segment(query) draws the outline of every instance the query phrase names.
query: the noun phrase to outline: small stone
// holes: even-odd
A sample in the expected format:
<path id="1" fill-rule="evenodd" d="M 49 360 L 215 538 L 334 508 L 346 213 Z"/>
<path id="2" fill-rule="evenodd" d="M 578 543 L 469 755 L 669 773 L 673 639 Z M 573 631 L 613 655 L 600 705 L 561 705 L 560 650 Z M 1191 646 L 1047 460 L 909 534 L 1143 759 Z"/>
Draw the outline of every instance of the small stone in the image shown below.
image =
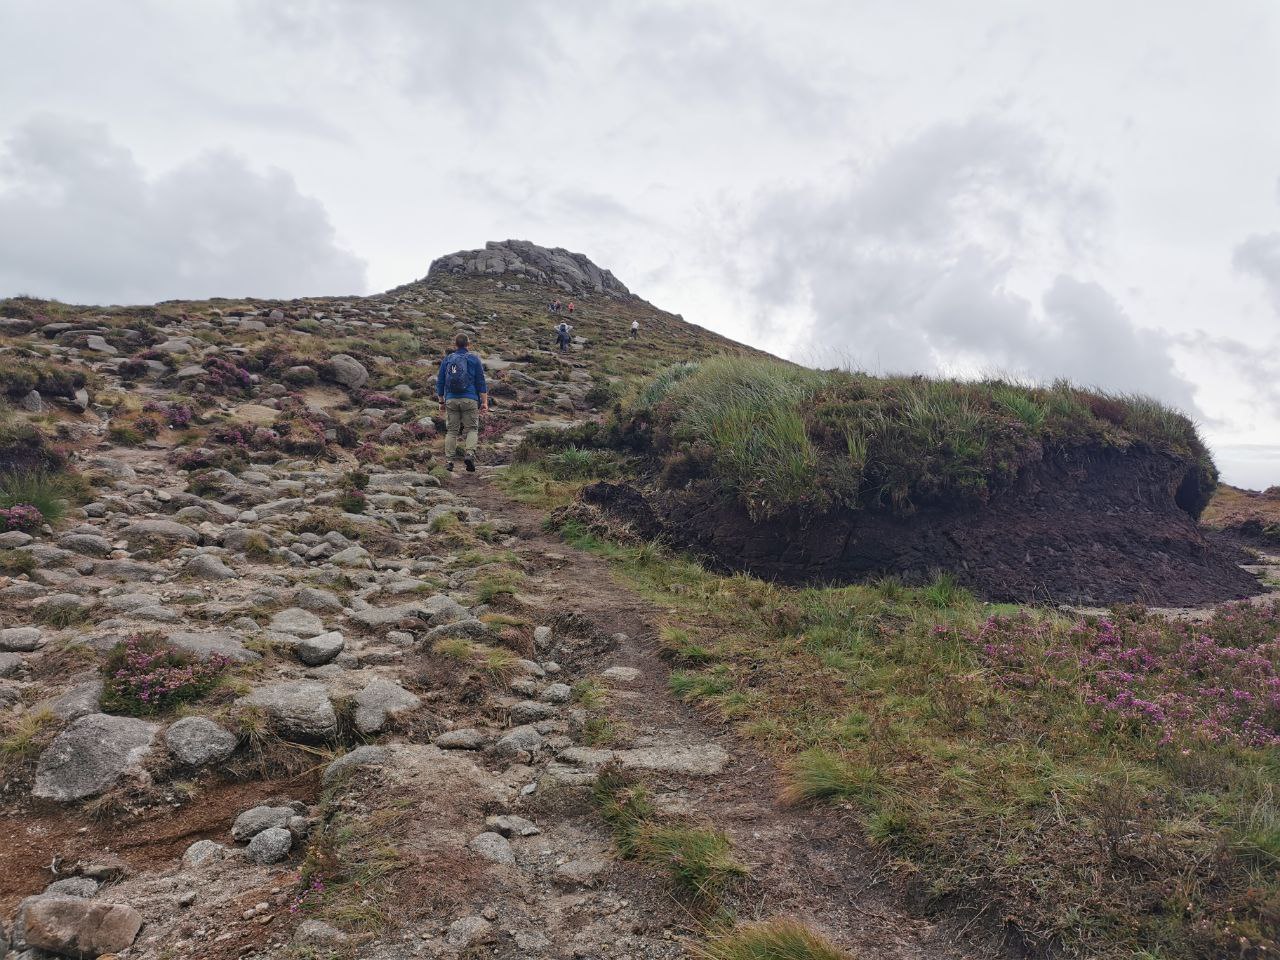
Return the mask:
<path id="1" fill-rule="evenodd" d="M 165 733 L 166 744 L 171 754 L 181 762 L 190 766 L 201 766 L 226 760 L 236 750 L 237 737 L 207 718 L 192 716 L 178 720 Z"/>
<path id="2" fill-rule="evenodd" d="M 44 890 L 45 894 L 75 897 L 89 899 L 95 896 L 100 885 L 96 880 L 86 877 L 68 877 L 53 882 Z"/>
<path id="3" fill-rule="evenodd" d="M 499 833 L 505 837 L 526 837 L 538 835 L 542 831 L 530 821 L 520 816 L 507 814 L 503 815 L 491 816 L 486 819 L 485 826 L 490 831 Z"/>
<path id="4" fill-rule="evenodd" d="M 434 743 L 442 749 L 471 750 L 482 750 L 487 741 L 487 737 L 478 730 L 471 728 L 464 728 L 445 732 L 436 737 Z"/>
<path id="5" fill-rule="evenodd" d="M 248 855 L 251 860 L 263 864 L 271 864 L 279 862 L 287 857 L 293 845 L 293 836 L 289 830 L 281 827 L 271 827 L 255 835 L 250 841 L 248 847 Z"/>
<path id="6" fill-rule="evenodd" d="M 389 758 L 389 754 L 386 748 L 370 745 L 363 745 L 338 758 L 327 766 L 322 776 L 322 785 L 327 786 L 359 768 L 370 767 L 378 767 L 384 765 Z"/>
<path id="7" fill-rule="evenodd" d="M 183 854 L 183 865 L 189 868 L 197 868 L 220 859 L 226 854 L 226 848 L 222 845 L 210 840 L 204 839 L 191 844 Z"/>
<path id="8" fill-rule="evenodd" d="M 297 813 L 292 807 L 259 805 L 242 812 L 233 823 L 231 834 L 234 839 L 243 842 L 268 829 L 286 827 L 289 821 Z"/>
<path id="9" fill-rule="evenodd" d="M 599 879 L 609 868 L 610 864 L 608 860 L 600 857 L 585 857 L 566 862 L 558 867 L 554 874 L 554 881 L 559 885 L 570 888 L 589 887 L 595 886 Z"/>
<path id="10" fill-rule="evenodd" d="M 461 950 L 487 939 L 491 932 L 492 924 L 481 916 L 467 916 L 454 921 L 449 927 L 445 936 L 445 941 L 449 946 Z"/>
<path id="11" fill-rule="evenodd" d="M 308 639 L 300 640 L 294 645 L 294 652 L 303 663 L 309 666 L 320 666 L 328 663 L 335 659 L 344 649 L 345 641 L 342 633 L 338 631 L 330 631 Z"/>
<path id="12" fill-rule="evenodd" d="M 568 702 L 572 696 L 572 690 L 567 684 L 561 683 L 553 683 L 544 689 L 540 695 L 541 699 L 549 703 L 558 704 L 563 704 Z"/>
<path id="13" fill-rule="evenodd" d="M 369 379 L 369 374 L 366 368 L 354 358 L 345 354 L 337 354 L 329 358 L 334 378 L 338 383 L 350 389 L 358 389 L 364 387 Z"/>
<path id="14" fill-rule="evenodd" d="M 534 753 L 542 747 L 544 741 L 542 735 L 531 726 L 520 726 L 512 729 L 497 741 L 494 749 L 499 756 L 513 757 L 525 752 Z"/>
<path id="15" fill-rule="evenodd" d="M 550 704 L 538 701 L 524 700 L 511 706 L 509 713 L 512 722 L 518 724 L 530 724 L 549 719 L 557 714 L 556 708 Z"/>
<path id="16" fill-rule="evenodd" d="M 210 554 L 198 554 L 186 563 L 182 571 L 184 575 L 198 579 L 219 581 L 237 579 L 239 575 L 229 567 L 217 556 Z"/>
<path id="17" fill-rule="evenodd" d="M 492 862 L 504 865 L 514 865 L 516 861 L 514 854 L 507 839 L 498 833 L 490 832 L 485 832 L 472 839 L 468 845 L 470 849 L 482 857 Z"/>
<path id="18" fill-rule="evenodd" d="M 380 732 L 388 722 L 421 706 L 421 701 L 418 697 L 392 681 L 379 678 L 370 681 L 355 698 L 356 710 L 354 721 L 357 731 L 364 734 Z"/>
<path id="19" fill-rule="evenodd" d="M 297 607 L 292 607 L 275 613 L 267 627 L 270 631 L 301 637 L 313 637 L 324 632 L 324 623 L 314 612 Z"/>

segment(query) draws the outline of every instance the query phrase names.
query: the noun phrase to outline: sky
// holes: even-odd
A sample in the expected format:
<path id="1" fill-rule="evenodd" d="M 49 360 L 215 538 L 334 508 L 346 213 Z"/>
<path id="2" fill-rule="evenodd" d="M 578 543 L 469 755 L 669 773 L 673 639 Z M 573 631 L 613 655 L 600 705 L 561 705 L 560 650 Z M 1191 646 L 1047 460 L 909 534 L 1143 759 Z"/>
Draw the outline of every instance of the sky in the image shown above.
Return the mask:
<path id="1" fill-rule="evenodd" d="M 868 369 L 1074 382 L 1162 398 L 1198 419 L 1227 481 L 1258 489 L 1280 481 L 1280 6 L 1271 1 L 1095 0 L 789 0 L 554 0 L 0 0 L 0 296 L 22 293 L 84 303 L 136 303 L 217 295 L 275 297 L 376 292 L 421 277 L 434 257 L 512 237 L 583 252 L 646 299 L 715 330 L 802 362 Z"/>

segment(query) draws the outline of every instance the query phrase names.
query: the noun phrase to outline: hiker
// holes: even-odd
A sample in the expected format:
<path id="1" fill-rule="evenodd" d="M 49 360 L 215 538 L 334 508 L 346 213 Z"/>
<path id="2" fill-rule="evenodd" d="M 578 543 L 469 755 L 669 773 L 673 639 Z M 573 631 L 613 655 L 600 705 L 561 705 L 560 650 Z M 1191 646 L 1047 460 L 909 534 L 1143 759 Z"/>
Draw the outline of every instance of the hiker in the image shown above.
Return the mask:
<path id="1" fill-rule="evenodd" d="M 563 321 L 556 327 L 556 336 L 560 352 L 567 352 L 570 341 L 572 329 L 567 322 Z"/>
<path id="2" fill-rule="evenodd" d="M 573 315 L 575 308 L 573 301 L 569 301 L 567 307 L 567 311 L 569 315 Z"/>
<path id="3" fill-rule="evenodd" d="M 552 313 L 560 313 L 561 309 L 561 303 L 558 298 L 552 303 Z"/>
<path id="4" fill-rule="evenodd" d="M 469 338 L 465 333 L 458 333 L 455 339 L 455 351 L 446 356 L 441 364 L 437 378 L 436 391 L 447 426 L 445 445 L 446 470 L 452 471 L 460 433 L 465 429 L 464 464 L 468 472 L 475 472 L 474 454 L 478 443 L 479 417 L 488 412 L 488 393 L 482 363 L 478 356 L 468 350 Z"/>
<path id="5" fill-rule="evenodd" d="M 629 339 L 635 340 L 638 339 L 639 327 L 640 327 L 638 319 L 633 319 L 630 328 Z"/>

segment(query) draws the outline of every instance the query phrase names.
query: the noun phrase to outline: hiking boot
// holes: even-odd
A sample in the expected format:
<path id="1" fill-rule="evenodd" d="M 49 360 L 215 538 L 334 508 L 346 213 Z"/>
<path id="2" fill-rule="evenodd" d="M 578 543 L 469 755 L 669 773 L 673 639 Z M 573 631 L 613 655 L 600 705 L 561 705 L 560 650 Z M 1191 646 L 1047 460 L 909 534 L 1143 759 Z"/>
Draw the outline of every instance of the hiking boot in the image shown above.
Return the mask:
<path id="1" fill-rule="evenodd" d="M 468 472 L 475 472 L 476 468 L 475 462 L 473 458 L 468 457 L 464 461 L 465 467 Z"/>
<path id="2" fill-rule="evenodd" d="M 450 472 L 454 472 L 454 464 L 451 460 L 445 463 L 445 469 Z"/>

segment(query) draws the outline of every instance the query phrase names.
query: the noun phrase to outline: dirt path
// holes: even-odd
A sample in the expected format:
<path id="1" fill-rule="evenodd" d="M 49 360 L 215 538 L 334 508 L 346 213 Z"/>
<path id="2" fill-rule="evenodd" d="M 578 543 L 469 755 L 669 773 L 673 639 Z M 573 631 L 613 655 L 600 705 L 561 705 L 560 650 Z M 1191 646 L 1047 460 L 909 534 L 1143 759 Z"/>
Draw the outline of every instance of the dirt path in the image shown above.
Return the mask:
<path id="1" fill-rule="evenodd" d="M 751 866 L 751 876 L 733 905 L 740 920 L 786 917 L 801 919 L 862 956 L 892 958 L 964 958 L 994 955 L 992 945 L 953 922 L 935 923 L 912 916 L 901 907 L 901 897 L 887 877 L 888 871 L 860 841 L 861 831 L 850 812 L 788 808 L 778 803 L 778 770 L 756 748 L 674 698 L 667 688 L 669 666 L 660 658 L 656 635 L 664 612 L 616 580 L 608 562 L 542 532 L 543 513 L 512 500 L 492 480 L 495 468 L 482 468 L 480 479 L 459 478 L 451 488 L 493 517 L 514 521 L 519 527 L 522 558 L 541 571 L 536 587 L 550 608 L 578 614 L 615 641 L 573 665 L 575 673 L 587 675 L 618 667 L 634 669 L 634 679 L 616 685 L 609 713 L 626 740 L 616 746 L 674 751 L 716 745 L 729 754 L 729 764 L 716 776 L 682 776 L 676 773 L 651 774 L 647 781 L 665 806 L 690 813 L 729 833 L 737 853 Z"/>

